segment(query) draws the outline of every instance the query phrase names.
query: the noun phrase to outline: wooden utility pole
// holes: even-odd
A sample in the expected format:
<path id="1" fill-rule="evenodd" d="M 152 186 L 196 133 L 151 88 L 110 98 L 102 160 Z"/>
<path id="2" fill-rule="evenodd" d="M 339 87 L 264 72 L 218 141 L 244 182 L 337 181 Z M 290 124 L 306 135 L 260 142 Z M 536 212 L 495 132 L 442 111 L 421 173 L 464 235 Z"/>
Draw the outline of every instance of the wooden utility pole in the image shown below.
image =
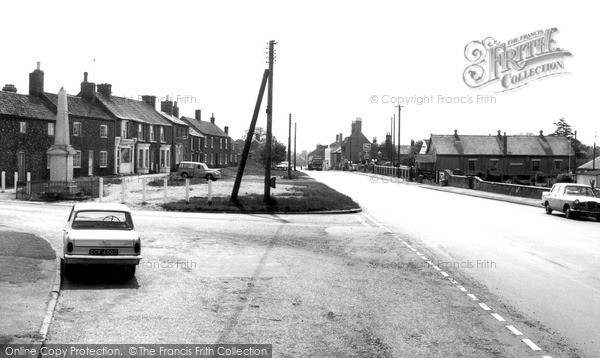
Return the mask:
<path id="1" fill-rule="evenodd" d="M 231 196 L 229 201 L 235 202 L 238 198 L 238 194 L 244 170 L 251 146 L 254 135 L 255 127 L 259 113 L 267 81 L 269 74 L 269 70 L 265 69 L 262 80 L 257 100 L 252 118 L 245 142 L 244 148 L 242 154 L 233 188 Z"/>
<path id="2" fill-rule="evenodd" d="M 296 151 L 296 143 L 297 127 L 297 123 L 294 123 L 294 171 L 296 171 L 297 170 L 296 165 L 297 152 Z"/>
<path id="3" fill-rule="evenodd" d="M 401 148 L 400 140 L 401 118 L 401 109 L 404 107 L 400 105 L 398 105 L 398 138 L 397 142 L 398 156 L 398 166 L 396 167 L 400 168 Z M 400 176 L 400 171 L 398 170 L 398 176 Z"/>
<path id="4" fill-rule="evenodd" d="M 271 152 L 272 148 L 272 128 L 273 98 L 273 76 L 274 52 L 275 40 L 271 40 L 269 43 L 269 57 L 268 61 L 269 65 L 268 90 L 267 117 L 266 148 L 265 178 L 264 185 L 264 194 L 263 201 L 267 203 L 271 201 L 270 195 L 271 181 L 271 166 L 272 156 Z"/>
<path id="5" fill-rule="evenodd" d="M 290 112 L 289 117 L 289 124 L 288 143 L 287 154 L 288 168 L 288 178 L 290 179 L 292 178 L 291 173 L 291 134 L 292 116 Z"/>

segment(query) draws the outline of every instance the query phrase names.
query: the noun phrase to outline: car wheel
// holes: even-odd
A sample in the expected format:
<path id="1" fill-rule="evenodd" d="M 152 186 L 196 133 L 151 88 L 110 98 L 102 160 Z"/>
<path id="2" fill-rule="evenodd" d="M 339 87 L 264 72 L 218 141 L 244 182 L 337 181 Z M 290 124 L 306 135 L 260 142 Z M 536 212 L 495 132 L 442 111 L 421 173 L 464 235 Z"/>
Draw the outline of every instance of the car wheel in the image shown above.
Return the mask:
<path id="1" fill-rule="evenodd" d="M 565 208 L 564 213 L 565 211 L 565 217 L 568 219 L 574 219 L 575 217 L 575 215 L 571 210 L 569 205 L 566 205 Z"/>
<path id="2" fill-rule="evenodd" d="M 74 269 L 74 265 L 72 264 L 66 264 L 63 259 L 62 264 L 62 269 L 64 277 L 70 280 L 73 278 L 75 270 Z"/>
<path id="3" fill-rule="evenodd" d="M 189 177 L 188 173 L 185 173 L 185 172 L 181 174 L 181 176 L 183 179 L 187 179 Z"/>
<path id="4" fill-rule="evenodd" d="M 207 174 L 209 175 L 206 175 L 206 179 L 207 181 L 209 180 L 213 180 L 214 182 L 214 178 L 211 174 Z"/>
<path id="5" fill-rule="evenodd" d="M 550 213 L 551 215 L 553 210 L 550 207 L 548 202 L 546 202 L 545 205 L 545 210 L 546 214 L 550 215 Z"/>

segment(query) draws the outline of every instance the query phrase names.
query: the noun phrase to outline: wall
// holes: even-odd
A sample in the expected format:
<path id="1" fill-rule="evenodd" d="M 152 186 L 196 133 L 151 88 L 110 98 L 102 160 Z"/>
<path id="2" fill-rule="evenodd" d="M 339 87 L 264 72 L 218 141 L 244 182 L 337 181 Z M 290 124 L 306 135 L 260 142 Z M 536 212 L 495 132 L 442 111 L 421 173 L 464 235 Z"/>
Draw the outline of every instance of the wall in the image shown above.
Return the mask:
<path id="1" fill-rule="evenodd" d="M 464 176 L 452 175 L 451 171 L 446 171 L 445 175 L 450 186 L 462 188 L 466 189 L 470 189 L 500 194 L 535 199 L 540 199 L 543 192 L 547 192 L 551 189 L 549 188 L 502 183 L 489 182 L 485 181 L 478 177 L 472 176 Z"/>

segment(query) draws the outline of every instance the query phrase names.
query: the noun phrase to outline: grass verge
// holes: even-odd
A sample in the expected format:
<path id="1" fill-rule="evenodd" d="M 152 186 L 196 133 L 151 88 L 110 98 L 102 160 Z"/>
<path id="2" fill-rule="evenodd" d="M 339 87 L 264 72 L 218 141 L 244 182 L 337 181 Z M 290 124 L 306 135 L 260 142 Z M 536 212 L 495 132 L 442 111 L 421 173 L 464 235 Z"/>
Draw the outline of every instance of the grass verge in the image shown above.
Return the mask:
<path id="1" fill-rule="evenodd" d="M 361 208 L 351 198 L 332 189 L 323 183 L 317 182 L 312 179 L 298 179 L 286 181 L 281 179 L 280 183 L 293 183 L 294 189 L 284 195 L 272 196 L 270 202 L 264 203 L 262 194 L 253 194 L 238 197 L 238 202 L 230 202 L 230 197 L 213 197 L 210 206 L 206 196 L 190 198 L 189 203 L 184 200 L 162 204 L 163 209 L 170 211 L 213 212 L 285 213 L 310 212 L 320 211 L 348 210 Z"/>

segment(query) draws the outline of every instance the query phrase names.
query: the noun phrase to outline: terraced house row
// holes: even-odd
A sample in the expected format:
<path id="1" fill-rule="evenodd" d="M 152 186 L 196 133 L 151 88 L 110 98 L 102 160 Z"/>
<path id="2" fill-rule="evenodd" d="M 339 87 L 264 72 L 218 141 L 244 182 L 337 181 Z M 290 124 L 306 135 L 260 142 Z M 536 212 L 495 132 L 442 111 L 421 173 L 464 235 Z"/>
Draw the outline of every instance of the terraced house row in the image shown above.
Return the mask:
<path id="1" fill-rule="evenodd" d="M 176 169 L 177 164 L 186 160 L 205 162 L 209 167 L 224 167 L 237 164 L 237 155 L 233 154 L 232 144 L 227 125 L 222 131 L 215 123 L 214 113 L 208 121 L 202 120 L 201 111 L 197 109 L 194 117 L 180 117 L 177 103 L 169 100 L 161 101 L 160 110 L 156 110 L 156 96 L 143 96 L 141 101 L 112 95 L 112 84 L 96 84 L 89 81 L 85 72 L 79 94 L 68 96 L 69 128 L 71 144 L 77 151 L 74 161 L 74 177 L 138 173 L 167 173 Z M 5 85 L 0 93 L 0 170 L 9 173 L 18 172 L 20 180 L 25 178 L 27 172 L 31 173 L 32 180 L 49 179 L 49 163 L 46 152 L 54 142 L 54 132 L 57 109 L 58 95 L 44 91 L 44 74 L 38 62 L 37 68 L 29 74 L 29 94 L 19 94 L 13 85 Z"/>

